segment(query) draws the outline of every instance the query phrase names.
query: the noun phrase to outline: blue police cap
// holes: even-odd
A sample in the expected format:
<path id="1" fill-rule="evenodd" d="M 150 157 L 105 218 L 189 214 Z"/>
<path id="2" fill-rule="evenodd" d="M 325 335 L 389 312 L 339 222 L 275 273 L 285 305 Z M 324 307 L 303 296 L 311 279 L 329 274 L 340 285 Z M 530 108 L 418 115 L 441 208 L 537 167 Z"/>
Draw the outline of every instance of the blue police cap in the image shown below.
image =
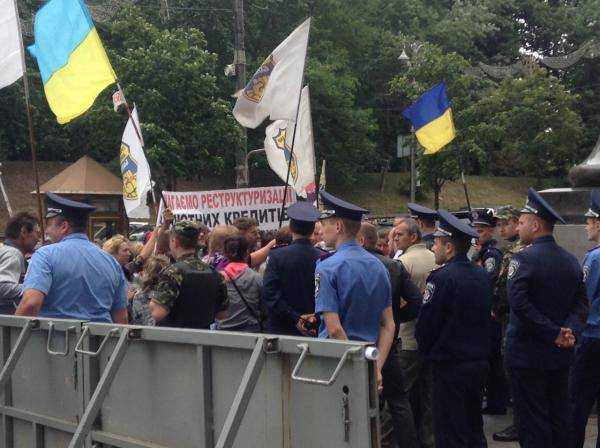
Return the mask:
<path id="1" fill-rule="evenodd" d="M 46 199 L 47 209 L 45 217 L 48 218 L 52 218 L 57 216 L 74 217 L 82 217 L 94 211 L 95 207 L 89 205 L 81 202 L 79 202 L 64 198 L 51 192 L 46 192 Z"/>
<path id="2" fill-rule="evenodd" d="M 528 190 L 528 194 L 527 201 L 524 208 L 520 212 L 524 214 L 534 214 L 544 220 L 551 223 L 558 221 L 565 224 L 564 220 L 534 189 L 530 187 Z"/>
<path id="3" fill-rule="evenodd" d="M 320 213 L 310 202 L 306 201 L 300 201 L 290 206 L 287 210 L 287 214 L 290 219 L 294 221 L 306 222 L 313 223 L 317 221 L 320 217 Z"/>
<path id="4" fill-rule="evenodd" d="M 491 227 L 495 227 L 497 220 L 494 214 L 494 210 L 490 208 L 484 208 L 480 209 L 473 210 L 472 216 L 473 220 L 473 225 L 487 226 Z"/>
<path id="5" fill-rule="evenodd" d="M 470 225 L 469 221 L 458 218 L 446 210 L 441 209 L 437 211 L 439 222 L 434 235 L 438 237 L 453 237 L 474 238 L 478 238 L 478 234 L 474 228 Z"/>
<path id="6" fill-rule="evenodd" d="M 361 221 L 364 214 L 370 213 L 369 211 L 338 198 L 325 191 L 321 191 L 320 195 L 323 205 L 324 210 L 321 210 L 320 219 L 325 219 L 333 217 L 337 217 L 357 221 Z"/>
<path id="7" fill-rule="evenodd" d="M 420 218 L 427 219 L 432 221 L 436 220 L 437 216 L 437 212 L 434 210 L 416 203 L 407 203 L 407 207 L 411 214 L 411 218 Z"/>
<path id="8" fill-rule="evenodd" d="M 600 218 L 600 189 L 593 189 L 590 195 L 590 206 L 589 210 L 585 213 L 584 217 L 595 218 Z"/>

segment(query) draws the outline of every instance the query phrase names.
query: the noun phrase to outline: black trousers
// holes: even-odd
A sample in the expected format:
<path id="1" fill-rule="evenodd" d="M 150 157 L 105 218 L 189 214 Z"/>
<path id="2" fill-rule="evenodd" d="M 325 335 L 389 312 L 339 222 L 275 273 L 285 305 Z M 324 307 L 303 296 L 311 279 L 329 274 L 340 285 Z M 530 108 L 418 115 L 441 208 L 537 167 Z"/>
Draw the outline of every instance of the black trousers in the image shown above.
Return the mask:
<path id="1" fill-rule="evenodd" d="M 412 412 L 406 391 L 399 355 L 399 344 L 395 344 L 391 349 L 387 359 L 382 369 L 383 387 L 383 397 L 387 403 L 391 415 L 395 442 L 402 448 L 418 448 L 418 444 L 415 426 Z"/>
<path id="2" fill-rule="evenodd" d="M 432 362 L 433 386 L 433 422 L 436 448 L 486 448 L 487 444 L 483 430 L 483 421 L 481 411 L 481 406 L 484 384 L 489 366 L 487 361 L 454 361 L 450 362 Z"/>
<path id="3" fill-rule="evenodd" d="M 596 339 L 586 338 L 576 352 L 575 361 L 571 369 L 569 392 L 570 410 L 571 408 L 569 429 L 570 429 L 571 448 L 583 448 L 585 440 L 585 430 L 591 410 L 595 402 L 600 399 L 600 340 Z M 600 448 L 600 439 L 597 438 L 595 447 Z M 598 427 L 600 435 L 600 420 L 598 420 Z"/>
<path id="4" fill-rule="evenodd" d="M 502 325 L 493 319 L 490 325 L 490 356 L 489 360 L 490 368 L 486 382 L 486 388 L 487 406 L 489 410 L 499 412 L 505 412 L 507 407 L 508 397 L 508 386 L 503 363 L 502 344 Z"/>
<path id="5" fill-rule="evenodd" d="M 520 445 L 524 448 L 562 448 L 568 446 L 568 417 L 569 413 L 568 400 L 568 383 L 569 369 L 560 369 L 552 370 L 511 368 L 510 373 L 513 394 L 514 410 L 517 416 L 516 420 L 519 436 Z"/>

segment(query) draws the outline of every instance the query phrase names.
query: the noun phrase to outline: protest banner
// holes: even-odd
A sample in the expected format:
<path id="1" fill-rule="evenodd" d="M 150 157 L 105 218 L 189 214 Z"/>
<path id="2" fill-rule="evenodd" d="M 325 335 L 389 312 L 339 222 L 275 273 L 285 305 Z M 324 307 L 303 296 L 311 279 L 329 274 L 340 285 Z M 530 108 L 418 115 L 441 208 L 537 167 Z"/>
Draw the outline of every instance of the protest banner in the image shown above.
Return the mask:
<path id="1" fill-rule="evenodd" d="M 218 225 L 231 225 L 235 219 L 242 216 L 255 218 L 259 222 L 260 230 L 278 230 L 279 222 L 285 187 L 281 186 L 264 187 L 224 190 L 193 192 L 179 192 L 163 191 L 162 195 L 166 204 L 172 211 L 176 221 L 185 220 L 201 221 L 211 229 Z M 288 187 L 286 202 L 288 206 L 296 202 L 296 196 L 292 189 Z M 287 207 L 283 211 L 283 222 L 288 224 Z M 159 212 L 159 217 L 161 216 L 165 202 L 161 201 Z"/>

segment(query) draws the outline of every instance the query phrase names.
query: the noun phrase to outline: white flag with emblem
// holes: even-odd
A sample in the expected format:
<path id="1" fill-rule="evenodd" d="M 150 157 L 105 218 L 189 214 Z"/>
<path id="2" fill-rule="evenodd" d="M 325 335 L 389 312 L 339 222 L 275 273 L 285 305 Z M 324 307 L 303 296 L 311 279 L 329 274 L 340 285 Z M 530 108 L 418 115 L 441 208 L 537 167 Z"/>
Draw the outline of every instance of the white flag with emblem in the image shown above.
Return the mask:
<path id="1" fill-rule="evenodd" d="M 16 10 L 14 0 L 0 0 L 0 89 L 12 84 L 22 77 L 24 72 L 21 53 L 21 38 L 19 18 Z"/>
<path id="2" fill-rule="evenodd" d="M 270 116 L 271 120 L 286 120 L 295 121 L 302 80 L 308 44 L 311 18 L 309 18 L 282 42 L 266 59 L 243 90 L 237 93 L 237 101 L 233 111 L 234 116 L 241 125 L 248 128 L 255 128 Z"/>
<path id="3" fill-rule="evenodd" d="M 297 134 L 294 142 L 294 125 L 293 121 L 279 120 L 271 124 L 266 130 L 266 135 L 264 146 L 268 161 L 272 170 L 285 182 L 287 178 L 288 164 L 290 164 L 289 184 L 299 196 L 306 198 L 310 194 L 315 193 L 316 188 L 315 181 L 315 159 L 309 89 L 307 85 L 302 91 L 301 96 L 297 127 Z M 293 156 L 291 150 L 293 141 L 294 147 Z"/>
<path id="4" fill-rule="evenodd" d="M 149 219 L 151 214 L 147 205 L 147 195 L 151 188 L 150 173 L 150 168 L 144 153 L 143 144 L 143 140 L 136 106 L 132 112 L 132 116 L 128 121 L 123 136 L 120 151 L 120 161 L 123 184 L 123 200 L 128 218 L 143 219 Z"/>

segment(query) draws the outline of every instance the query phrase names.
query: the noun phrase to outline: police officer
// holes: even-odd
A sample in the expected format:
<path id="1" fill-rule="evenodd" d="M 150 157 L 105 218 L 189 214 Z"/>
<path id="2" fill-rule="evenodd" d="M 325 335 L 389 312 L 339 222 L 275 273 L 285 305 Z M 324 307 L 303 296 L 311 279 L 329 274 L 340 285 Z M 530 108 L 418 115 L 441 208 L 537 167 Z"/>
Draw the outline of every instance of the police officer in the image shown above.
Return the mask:
<path id="1" fill-rule="evenodd" d="M 437 264 L 443 266 L 431 272 L 427 280 L 422 305 L 416 326 L 416 334 L 419 350 L 432 367 L 433 381 L 433 417 L 436 448 L 466 448 L 487 446 L 483 432 L 481 404 L 484 383 L 488 367 L 489 344 L 488 340 L 492 289 L 486 272 L 468 260 L 467 255 L 472 239 L 477 237 L 477 233 L 471 226 L 444 210 L 438 210 L 439 223 L 433 248 Z"/>
<path id="2" fill-rule="evenodd" d="M 87 204 L 66 199 L 52 193 L 46 193 L 47 210 L 46 215 L 46 234 L 53 244 L 40 247 L 32 256 L 23 286 L 24 292 L 23 298 L 16 311 L 16 315 L 68 318 L 104 322 L 127 323 L 127 283 L 121 268 L 114 258 L 90 242 L 86 234 L 89 213 L 95 209 Z"/>
<path id="3" fill-rule="evenodd" d="M 587 302 L 582 271 L 575 257 L 558 245 L 552 235 L 556 221 L 564 223 L 562 218 L 536 191 L 530 188 L 526 205 L 521 211 L 518 230 L 521 241 L 530 245 L 514 255 L 509 264 L 507 278 L 508 298 L 510 310 L 506 347 L 506 362 L 509 368 L 520 443 L 523 448 L 561 448 L 568 445 L 568 407 L 567 388 L 569 368 L 572 362 L 575 335 L 587 313 Z"/>
<path id="4" fill-rule="evenodd" d="M 160 326 L 203 329 L 208 329 L 215 319 L 224 320 L 227 316 L 226 312 L 228 305 L 227 290 L 222 277 L 212 268 L 196 258 L 199 228 L 193 221 L 179 221 L 173 225 L 169 238 L 169 246 L 171 255 L 177 262 L 165 268 L 160 274 L 154 295 L 149 305 L 155 322 Z"/>
<path id="5" fill-rule="evenodd" d="M 315 275 L 315 311 L 321 318 L 319 337 L 346 340 L 355 340 L 376 343 L 379 350 L 376 372 L 379 388 L 382 382 L 381 370 L 387 358 L 394 336 L 395 328 L 391 303 L 391 287 L 388 273 L 382 262 L 358 245 L 356 237 L 360 229 L 362 216 L 368 211 L 340 199 L 322 190 L 321 197 L 324 209 L 321 213 L 321 219 L 324 241 L 330 246 L 334 246 L 338 252 L 317 263 Z"/>
<path id="6" fill-rule="evenodd" d="M 317 320 L 314 314 L 314 279 L 316 262 L 325 252 L 313 246 L 310 238 L 314 232 L 315 224 L 320 215 L 319 211 L 310 203 L 304 201 L 296 203 L 289 207 L 287 213 L 290 219 L 290 228 L 292 235 L 292 244 L 272 249 L 269 255 L 263 281 L 263 301 L 267 309 L 267 332 L 277 334 L 316 336 Z"/>
<path id="7" fill-rule="evenodd" d="M 504 251 L 499 274 L 494 290 L 494 299 L 492 307 L 492 313 L 496 321 L 502 325 L 504 335 L 508 321 L 508 304 L 506 287 L 508 267 L 513 255 L 521 251 L 525 245 L 520 241 L 517 229 L 520 211 L 511 205 L 500 207 L 494 210 L 494 216 L 497 221 L 497 227 L 501 238 L 506 241 L 507 245 Z M 516 424 L 514 423 L 492 435 L 495 441 L 506 442 L 518 441 L 518 433 Z M 513 419 L 517 417 L 513 413 Z"/>
<path id="8" fill-rule="evenodd" d="M 574 365 L 571 370 L 570 386 L 569 391 L 570 395 L 571 415 L 570 427 L 572 448 L 580 448 L 584 447 L 586 425 L 592 408 L 595 402 L 600 401 L 600 190 L 593 190 L 591 194 L 590 207 L 586 214 L 586 231 L 589 240 L 597 245 L 586 254 L 583 264 L 583 275 L 588 299 L 591 303 L 591 308 L 581 340 L 576 352 Z M 598 438 L 595 446 L 599 446 Z"/>
<path id="9" fill-rule="evenodd" d="M 436 211 L 416 203 L 407 203 L 407 208 L 412 213 L 410 217 L 416 219 L 421 229 L 422 241 L 430 251 L 433 246 L 434 242 L 435 223 L 437 216 Z"/>
<path id="10" fill-rule="evenodd" d="M 473 260 L 475 263 L 483 267 L 488 274 L 492 283 L 495 284 L 500 270 L 502 258 L 502 252 L 497 246 L 497 241 L 494 237 L 494 232 L 496 225 L 496 219 L 493 215 L 493 209 L 486 208 L 473 211 L 473 219 L 472 223 L 478 235 L 478 243 L 479 249 L 478 253 L 474 255 Z"/>
<path id="11" fill-rule="evenodd" d="M 482 413 L 492 415 L 506 415 L 508 390 L 502 360 L 502 325 L 492 313 L 490 328 L 490 367 L 488 377 L 486 381 L 486 392 L 487 404 Z M 473 211 L 473 225 L 479 236 L 478 241 L 479 251 L 473 256 L 473 261 L 484 268 L 488 275 L 493 290 L 498 279 L 502 261 L 502 253 L 497 246 L 497 241 L 493 238 L 496 225 L 496 219 L 493 215 L 493 209 L 485 208 Z M 492 310 L 499 299 L 493 293 L 492 300 Z"/>

